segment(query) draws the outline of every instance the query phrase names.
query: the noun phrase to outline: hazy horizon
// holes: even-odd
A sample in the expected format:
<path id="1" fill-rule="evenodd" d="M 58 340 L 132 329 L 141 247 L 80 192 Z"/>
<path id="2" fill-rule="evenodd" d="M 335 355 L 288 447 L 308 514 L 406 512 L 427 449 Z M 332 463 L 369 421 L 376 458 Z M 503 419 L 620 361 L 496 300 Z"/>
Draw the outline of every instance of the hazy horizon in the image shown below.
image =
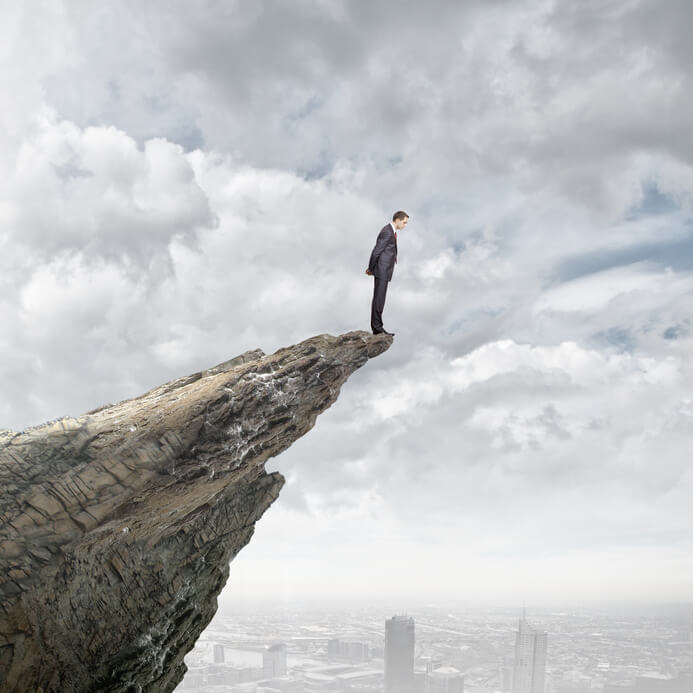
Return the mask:
<path id="1" fill-rule="evenodd" d="M 235 613 L 271 613 L 279 616 L 283 612 L 313 610 L 319 611 L 362 610 L 376 609 L 394 614 L 408 614 L 423 610 L 459 611 L 472 614 L 493 612 L 516 613 L 519 620 L 524 610 L 529 621 L 534 621 L 546 614 L 576 614 L 580 613 L 614 615 L 624 614 L 641 615 L 677 616 L 683 618 L 693 618 L 693 601 L 683 602 L 668 601 L 654 602 L 629 602 L 610 599 L 588 602 L 542 602 L 520 603 L 493 601 L 472 601 L 461 599 L 423 599 L 419 594 L 407 599 L 392 599 L 385 596 L 343 595 L 338 598 L 309 598 L 305 596 L 288 600 L 273 599 L 269 596 L 233 598 L 230 589 L 219 602 L 219 617 Z"/>

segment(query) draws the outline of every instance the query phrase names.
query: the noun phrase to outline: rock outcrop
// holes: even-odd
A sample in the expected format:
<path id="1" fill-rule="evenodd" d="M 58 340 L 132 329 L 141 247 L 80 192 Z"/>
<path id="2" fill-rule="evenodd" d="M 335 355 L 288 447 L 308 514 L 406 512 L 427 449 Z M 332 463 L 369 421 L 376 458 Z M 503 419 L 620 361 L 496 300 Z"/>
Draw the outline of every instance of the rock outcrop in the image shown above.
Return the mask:
<path id="1" fill-rule="evenodd" d="M 17 433 L 0 430 L 0 692 L 38 691 L 171 691 L 185 673 L 184 657 L 217 610 L 217 596 L 228 578 L 230 561 L 251 538 L 256 522 L 278 495 L 285 479 L 279 473 L 266 474 L 264 463 L 313 427 L 316 417 L 336 400 L 341 386 L 352 372 L 391 346 L 392 337 L 355 331 L 338 337 L 321 335 L 267 356 L 257 349 L 205 371 L 173 381 L 137 398 Z"/>

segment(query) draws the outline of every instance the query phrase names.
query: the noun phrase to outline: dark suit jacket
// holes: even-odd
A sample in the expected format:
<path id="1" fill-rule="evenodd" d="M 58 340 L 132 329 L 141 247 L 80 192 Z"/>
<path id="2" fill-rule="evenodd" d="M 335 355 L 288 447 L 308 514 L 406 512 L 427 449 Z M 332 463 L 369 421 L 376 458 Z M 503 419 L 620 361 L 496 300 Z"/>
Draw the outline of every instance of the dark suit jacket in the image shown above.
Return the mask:
<path id="1" fill-rule="evenodd" d="M 397 244 L 394 231 L 391 224 L 388 224 L 382 228 L 378 235 L 375 246 L 370 257 L 368 268 L 376 277 L 390 281 L 392 277 L 397 255 Z"/>

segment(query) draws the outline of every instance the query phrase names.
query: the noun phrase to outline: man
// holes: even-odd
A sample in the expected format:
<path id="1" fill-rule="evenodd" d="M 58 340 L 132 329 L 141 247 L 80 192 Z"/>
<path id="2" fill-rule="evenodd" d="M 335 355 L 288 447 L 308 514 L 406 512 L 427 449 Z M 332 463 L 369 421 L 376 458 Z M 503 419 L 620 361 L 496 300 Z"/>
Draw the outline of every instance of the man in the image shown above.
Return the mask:
<path id="1" fill-rule="evenodd" d="M 391 280 L 397 258 L 397 231 L 401 231 L 408 224 L 409 216 L 405 211 L 398 211 L 393 214 L 392 222 L 383 227 L 378 235 L 375 246 L 371 254 L 366 274 L 374 276 L 374 290 L 371 311 L 371 327 L 374 334 L 395 335 L 384 329 L 382 318 L 388 282 Z"/>

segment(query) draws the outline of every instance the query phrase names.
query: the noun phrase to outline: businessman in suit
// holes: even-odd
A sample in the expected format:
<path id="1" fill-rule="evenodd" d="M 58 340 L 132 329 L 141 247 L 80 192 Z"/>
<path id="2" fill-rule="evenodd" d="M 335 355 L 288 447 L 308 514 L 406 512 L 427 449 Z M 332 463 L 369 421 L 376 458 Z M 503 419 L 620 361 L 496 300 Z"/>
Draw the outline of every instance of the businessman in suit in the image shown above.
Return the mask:
<path id="1" fill-rule="evenodd" d="M 374 276 L 374 288 L 371 311 L 371 328 L 374 334 L 394 334 L 384 329 L 382 318 L 388 283 L 391 279 L 397 259 L 397 232 L 402 230 L 408 224 L 409 216 L 405 211 L 398 211 L 393 214 L 392 222 L 383 227 L 378 235 L 375 246 L 371 254 L 366 274 Z"/>

